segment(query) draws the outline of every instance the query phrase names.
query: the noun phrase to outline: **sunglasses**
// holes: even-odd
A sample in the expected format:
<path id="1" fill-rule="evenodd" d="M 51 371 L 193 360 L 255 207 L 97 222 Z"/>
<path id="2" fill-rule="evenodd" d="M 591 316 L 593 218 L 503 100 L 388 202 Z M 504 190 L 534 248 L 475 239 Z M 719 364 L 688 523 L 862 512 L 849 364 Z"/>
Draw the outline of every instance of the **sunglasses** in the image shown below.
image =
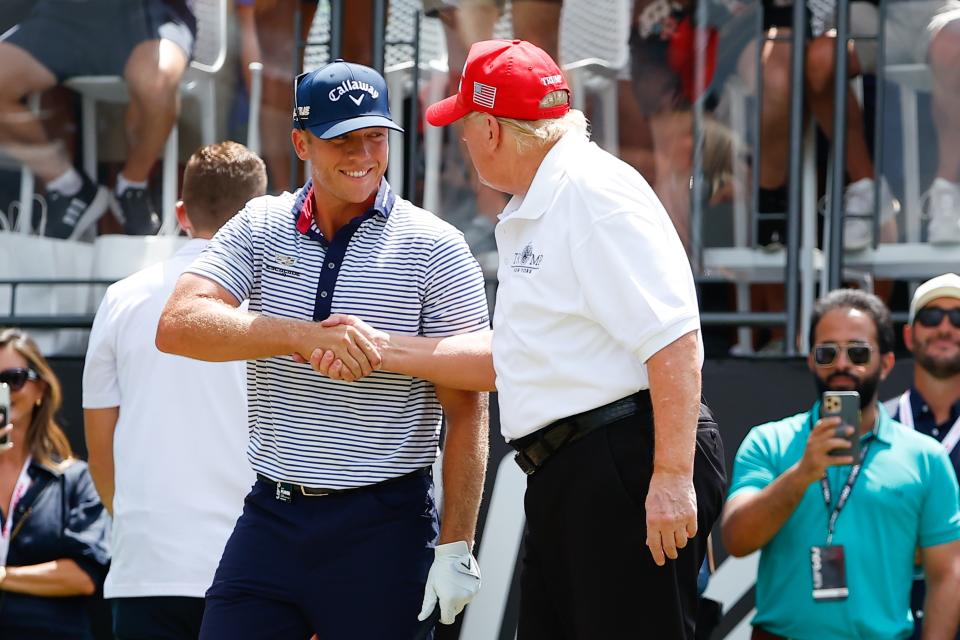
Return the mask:
<path id="1" fill-rule="evenodd" d="M 814 361 L 819 366 L 829 366 L 833 365 L 837 358 L 841 349 L 845 350 L 847 360 L 854 365 L 864 365 L 868 363 L 871 357 L 872 349 L 870 345 L 862 343 L 851 343 L 842 346 L 835 343 L 823 343 L 815 346 L 814 353 Z"/>
<path id="2" fill-rule="evenodd" d="M 939 326 L 945 316 L 949 319 L 950 323 L 956 328 L 960 328 L 960 308 L 954 308 L 946 309 L 939 307 L 925 307 L 918 311 L 915 317 L 915 322 L 919 323 L 925 327 L 931 328 Z"/>
<path id="3" fill-rule="evenodd" d="M 0 371 L 0 383 L 6 383 L 12 391 L 18 391 L 23 388 L 27 381 L 39 380 L 39 376 L 34 370 L 27 368 L 12 368 Z"/>

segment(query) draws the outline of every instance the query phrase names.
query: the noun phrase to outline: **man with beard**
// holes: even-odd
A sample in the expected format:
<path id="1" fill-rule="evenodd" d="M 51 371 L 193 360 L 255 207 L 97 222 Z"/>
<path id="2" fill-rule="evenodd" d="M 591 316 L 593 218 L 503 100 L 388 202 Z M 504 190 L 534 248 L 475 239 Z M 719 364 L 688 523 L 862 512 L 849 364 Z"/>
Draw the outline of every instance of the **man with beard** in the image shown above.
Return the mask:
<path id="1" fill-rule="evenodd" d="M 956 446 L 960 436 L 960 275 L 949 273 L 931 279 L 918 287 L 911 303 L 908 324 L 903 327 L 904 343 L 914 356 L 914 378 L 912 387 L 899 396 L 886 402 L 885 406 L 894 419 L 941 442 L 956 471 L 960 468 L 960 449 Z M 924 580 L 919 576 L 914 582 L 911 600 L 916 625 L 915 638 L 921 638 L 925 589 Z"/>
<path id="2" fill-rule="evenodd" d="M 829 390 L 857 391 L 860 396 L 860 425 L 842 427 L 839 417 L 821 418 L 819 398 L 807 412 L 752 428 L 737 453 L 731 485 L 722 520 L 724 543 L 733 556 L 744 556 L 760 549 L 753 638 L 907 638 L 914 631 L 909 606 L 910 587 L 917 546 L 928 584 L 924 638 L 950 638 L 956 633 L 960 610 L 960 516 L 956 478 L 945 450 L 933 440 L 894 421 L 877 399 L 877 386 L 893 367 L 894 334 L 889 312 L 877 296 L 856 290 L 836 290 L 817 302 L 812 318 L 808 363 L 819 393 Z M 859 459 L 830 453 L 849 446 L 844 436 L 861 438 Z"/>

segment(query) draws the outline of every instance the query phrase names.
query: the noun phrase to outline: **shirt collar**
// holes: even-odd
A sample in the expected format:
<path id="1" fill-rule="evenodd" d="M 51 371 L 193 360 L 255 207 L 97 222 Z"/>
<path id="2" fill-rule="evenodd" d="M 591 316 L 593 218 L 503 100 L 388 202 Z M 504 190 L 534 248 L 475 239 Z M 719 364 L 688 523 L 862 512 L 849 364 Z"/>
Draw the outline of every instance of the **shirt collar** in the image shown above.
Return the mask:
<path id="1" fill-rule="evenodd" d="M 923 412 L 923 408 L 928 405 L 925 399 L 915 386 L 911 386 L 909 398 L 910 400 L 910 406 L 914 420 L 914 424 L 918 424 L 924 419 Z M 951 407 L 947 422 L 951 424 L 960 416 L 960 400 L 957 400 Z M 934 419 L 931 412 L 930 420 L 933 421 Z"/>
<path id="2" fill-rule="evenodd" d="M 876 403 L 877 415 L 875 425 L 871 433 L 867 434 L 866 439 L 875 439 L 886 444 L 891 444 L 892 432 L 892 420 L 882 403 Z M 809 413 L 808 429 L 811 429 L 816 422 L 820 413 L 821 400 L 817 400 L 814 404 Z"/>
<path id="3" fill-rule="evenodd" d="M 513 196 L 497 219 L 502 221 L 508 218 L 517 219 L 536 219 L 543 215 L 552 202 L 557 190 L 557 183 L 566 171 L 566 158 L 569 153 L 574 153 L 577 146 L 589 144 L 582 134 L 575 132 L 567 132 L 558 140 L 546 155 L 538 168 L 527 192 L 522 196 Z"/>
<path id="4" fill-rule="evenodd" d="M 292 210 L 298 232 L 305 235 L 310 233 L 311 228 L 315 228 L 314 221 L 314 199 L 312 198 L 313 188 L 312 178 L 311 177 L 297 193 Z M 373 206 L 371 211 L 379 214 L 387 219 L 395 204 L 396 196 L 389 185 L 385 178 L 382 177 Z"/>

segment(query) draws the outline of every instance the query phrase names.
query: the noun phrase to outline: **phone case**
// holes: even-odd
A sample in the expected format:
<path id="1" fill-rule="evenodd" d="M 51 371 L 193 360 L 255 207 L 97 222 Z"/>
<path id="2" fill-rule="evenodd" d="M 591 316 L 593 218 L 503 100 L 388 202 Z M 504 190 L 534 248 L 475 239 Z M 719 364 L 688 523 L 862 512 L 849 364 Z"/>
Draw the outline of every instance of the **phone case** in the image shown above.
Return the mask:
<path id="1" fill-rule="evenodd" d="M 855 461 L 859 458 L 860 400 L 858 392 L 854 391 L 828 391 L 823 393 L 822 412 L 822 417 L 835 416 L 840 416 L 843 422 L 838 428 L 837 436 L 846 438 L 850 443 L 850 448 L 832 450 L 830 455 L 841 456 L 853 456 Z M 842 430 L 848 426 L 852 426 L 855 431 L 851 436 L 847 436 Z"/>

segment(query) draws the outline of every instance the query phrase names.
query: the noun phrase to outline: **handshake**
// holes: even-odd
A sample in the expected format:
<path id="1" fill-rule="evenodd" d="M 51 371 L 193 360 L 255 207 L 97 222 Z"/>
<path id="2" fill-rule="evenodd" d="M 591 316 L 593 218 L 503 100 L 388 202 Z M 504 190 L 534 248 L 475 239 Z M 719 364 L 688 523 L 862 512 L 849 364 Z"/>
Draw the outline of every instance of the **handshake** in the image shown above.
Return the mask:
<path id="1" fill-rule="evenodd" d="M 335 313 L 315 326 L 318 330 L 310 332 L 297 341 L 305 344 L 292 354 L 295 361 L 304 364 L 310 364 L 314 370 L 332 379 L 352 382 L 358 380 L 384 367 L 384 354 L 390 346 L 390 334 L 374 328 L 355 316 Z"/>

